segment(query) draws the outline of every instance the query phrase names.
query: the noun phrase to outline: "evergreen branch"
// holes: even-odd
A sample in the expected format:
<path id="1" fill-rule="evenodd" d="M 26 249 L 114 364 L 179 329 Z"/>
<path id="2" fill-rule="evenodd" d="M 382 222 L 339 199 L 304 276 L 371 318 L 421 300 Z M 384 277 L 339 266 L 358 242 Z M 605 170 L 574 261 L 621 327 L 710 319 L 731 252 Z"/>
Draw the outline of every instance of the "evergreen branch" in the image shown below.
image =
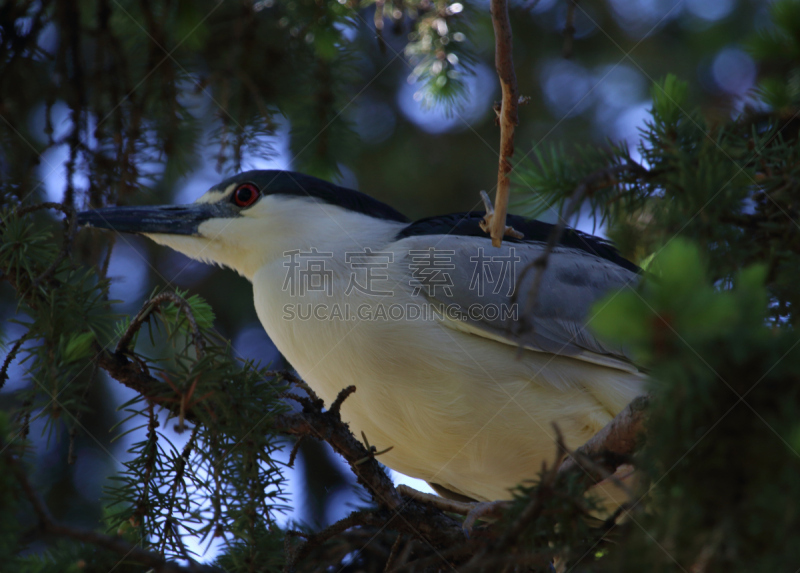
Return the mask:
<path id="1" fill-rule="evenodd" d="M 50 278 L 59 266 L 71 253 L 72 247 L 77 230 L 77 219 L 75 210 L 70 207 L 66 207 L 63 211 L 67 218 L 65 222 L 64 238 L 61 249 L 56 257 L 47 269 L 46 269 L 37 277 L 33 281 L 33 288 L 37 287 L 43 281 Z"/>
<path id="2" fill-rule="evenodd" d="M 304 411 L 300 414 L 280 414 L 276 416 L 275 429 L 280 432 L 300 437 L 309 436 L 328 442 L 335 450 L 351 463 L 351 467 L 361 483 L 376 497 L 376 501 L 390 509 L 396 509 L 402 502 L 392 482 L 378 462 L 373 459 L 366 463 L 356 466 L 354 462 L 369 456 L 370 452 L 353 435 L 346 424 L 342 422 L 338 412 L 323 412 L 321 403 L 307 401 L 302 403 Z M 139 393 L 146 399 L 151 400 L 158 397 L 164 385 L 159 380 L 137 369 L 127 357 L 119 352 L 112 354 L 103 351 L 98 347 L 97 363 L 113 378 Z M 195 422 L 199 421 L 192 408 L 187 408 L 185 413 L 186 419 Z"/>
<path id="3" fill-rule="evenodd" d="M 186 300 L 175 293 L 167 292 L 158 295 L 147 301 L 128 327 L 118 342 L 116 349 L 116 353 L 126 353 L 134 336 L 141 328 L 155 310 L 159 309 L 162 304 L 169 302 L 173 303 L 182 310 L 188 321 L 193 333 L 194 343 L 197 350 L 198 358 L 202 358 L 204 353 L 204 342 L 198 325 L 190 305 Z"/>
<path id="4" fill-rule="evenodd" d="M 436 509 L 401 496 L 380 463 L 375 458 L 375 452 L 368 449 L 352 433 L 347 424 L 342 421 L 338 411 L 323 411 L 321 401 L 301 400 L 303 412 L 294 414 L 276 414 L 273 429 L 278 432 L 299 437 L 308 436 L 326 442 L 347 461 L 358 482 L 368 490 L 381 509 L 374 514 L 388 520 L 399 512 L 403 515 L 402 523 L 398 522 L 396 529 L 435 544 L 444 544 L 463 541 L 463 535 L 457 522 Z M 146 399 L 156 399 L 162 390 L 164 384 L 156 378 L 139 370 L 124 354 L 116 353 L 98 352 L 97 362 L 111 377 L 140 393 Z M 195 422 L 199 421 L 193 408 L 186 408 L 186 419 Z M 282 376 L 290 378 L 294 375 L 281 373 Z M 177 406 L 171 405 L 165 406 L 174 410 Z M 349 395 L 349 388 L 342 391 Z"/>
<path id="5" fill-rule="evenodd" d="M 558 445 L 554 462 L 548 467 L 544 468 L 541 482 L 535 490 L 535 495 L 531 497 L 526 506 L 509 528 L 505 531 L 498 544 L 501 551 L 511 546 L 517 539 L 528 523 L 534 521 L 542 512 L 545 506 L 544 502 L 545 498 L 552 494 L 558 476 L 557 471 L 561 461 L 562 455 L 562 448 Z M 543 466 L 547 463 L 543 461 Z"/>
<path id="6" fill-rule="evenodd" d="M 36 513 L 41 528 L 45 533 L 59 537 L 63 537 L 105 549 L 122 556 L 122 560 L 139 562 L 159 573 L 213 573 L 222 571 L 215 567 L 193 563 L 188 568 L 165 559 L 159 554 L 148 551 L 130 543 L 119 537 L 115 537 L 80 528 L 63 525 L 55 521 L 46 505 L 30 483 L 18 460 L 13 457 L 10 449 L 5 449 L 2 453 L 2 457 Z"/>
<path id="7" fill-rule="evenodd" d="M 62 247 L 59 253 L 47 268 L 37 277 L 33 280 L 32 287 L 34 289 L 46 279 L 49 279 L 64 259 L 70 255 L 77 228 L 77 220 L 75 210 L 71 207 L 67 205 L 53 202 L 43 202 L 25 208 L 19 209 L 16 214 L 20 217 L 33 212 L 45 209 L 52 209 L 60 211 L 66 216 L 65 227 L 65 235 Z"/>

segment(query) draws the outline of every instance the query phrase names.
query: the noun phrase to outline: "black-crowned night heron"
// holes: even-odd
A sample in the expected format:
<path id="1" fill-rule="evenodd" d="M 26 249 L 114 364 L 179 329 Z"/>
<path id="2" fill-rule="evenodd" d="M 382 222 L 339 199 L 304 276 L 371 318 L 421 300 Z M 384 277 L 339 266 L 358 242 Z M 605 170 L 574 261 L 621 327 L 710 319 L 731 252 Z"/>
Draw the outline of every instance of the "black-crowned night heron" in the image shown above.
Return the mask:
<path id="1" fill-rule="evenodd" d="M 256 313 L 275 345 L 308 384 L 330 405 L 342 388 L 355 384 L 358 391 L 344 402 L 341 415 L 358 437 L 362 431 L 377 449 L 394 447 L 379 459 L 394 470 L 427 481 L 443 495 L 484 501 L 510 498 L 509 489 L 535 476 L 554 451 L 553 421 L 559 425 L 568 447 L 581 446 L 642 391 L 645 378 L 622 349 L 600 342 L 587 327 L 591 305 L 606 293 L 636 282 L 639 270 L 605 241 L 571 230 L 551 255 L 533 314 L 532 330 L 517 336 L 509 327 L 522 311 L 511 303 L 515 287 L 526 293 L 536 272 L 528 272 L 517 286 L 522 269 L 541 253 L 552 225 L 511 216 L 508 223 L 526 235 L 522 240 L 508 239 L 497 249 L 479 226 L 481 214 L 456 214 L 411 221 L 394 209 L 366 195 L 312 177 L 284 171 L 248 171 L 220 182 L 191 205 L 109 208 L 81 213 L 78 221 L 89 226 L 143 234 L 194 259 L 228 266 L 252 281 Z"/>

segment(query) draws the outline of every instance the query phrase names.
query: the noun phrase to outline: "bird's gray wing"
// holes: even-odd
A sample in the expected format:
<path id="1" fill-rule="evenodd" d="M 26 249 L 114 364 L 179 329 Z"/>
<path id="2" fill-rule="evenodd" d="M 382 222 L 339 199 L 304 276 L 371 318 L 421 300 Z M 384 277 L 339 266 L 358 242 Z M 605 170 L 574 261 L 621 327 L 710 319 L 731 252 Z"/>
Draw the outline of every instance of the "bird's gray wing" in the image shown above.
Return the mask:
<path id="1" fill-rule="evenodd" d="M 610 292 L 635 286 L 639 277 L 637 273 L 610 260 L 576 248 L 557 247 L 550 256 L 533 311 L 526 316 L 527 328 L 520 330 L 520 321 L 537 269 L 532 268 L 522 276 L 523 270 L 543 253 L 544 243 L 531 242 L 505 243 L 499 248 L 492 247 L 488 238 L 444 235 L 424 235 L 405 238 L 395 244 L 399 265 L 408 271 L 408 285 L 415 293 L 443 309 L 441 322 L 451 328 L 533 350 L 566 356 L 633 372 L 638 371 L 625 349 L 599 340 L 590 329 L 591 309 L 595 302 Z M 513 295 L 515 290 L 519 291 L 515 307 Z"/>

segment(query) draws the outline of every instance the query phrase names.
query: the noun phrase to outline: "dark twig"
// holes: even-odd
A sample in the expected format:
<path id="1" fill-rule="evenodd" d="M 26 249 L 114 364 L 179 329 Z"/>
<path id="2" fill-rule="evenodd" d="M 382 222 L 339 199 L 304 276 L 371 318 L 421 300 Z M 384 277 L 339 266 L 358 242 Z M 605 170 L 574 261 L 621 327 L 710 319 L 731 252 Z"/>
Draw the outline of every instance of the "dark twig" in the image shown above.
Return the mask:
<path id="1" fill-rule="evenodd" d="M 356 391 L 356 386 L 352 385 L 345 388 L 339 393 L 329 409 L 330 414 L 340 415 L 340 410 L 343 403 L 346 399 Z"/>
<path id="2" fill-rule="evenodd" d="M 289 468 L 293 468 L 295 463 L 296 457 L 299 451 L 299 448 L 306 436 L 300 436 L 296 441 L 290 453 L 288 464 L 287 464 Z"/>
<path id="3" fill-rule="evenodd" d="M 514 152 L 514 131 L 518 121 L 518 90 L 512 55 L 512 33 L 508 10 L 507 0 L 491 0 L 490 8 L 495 36 L 495 64 L 501 86 L 502 100 L 499 116 L 501 135 L 498 174 L 498 181 L 493 214 L 488 212 L 481 226 L 484 231 L 490 232 L 493 246 L 500 247 L 507 231 L 506 218 L 508 205 L 510 180 L 508 176 L 512 169 L 510 159 Z"/>
<path id="4" fill-rule="evenodd" d="M 30 339 L 32 337 L 30 330 L 16 341 L 9 351 L 4 360 L 2 367 L 0 367 L 0 391 L 8 379 L 8 369 L 19 351 L 26 340 Z"/>
<path id="5" fill-rule="evenodd" d="M 162 536 L 162 547 L 166 549 L 166 545 L 170 532 L 179 548 L 183 553 L 185 558 L 190 559 L 186 550 L 179 532 L 175 526 L 176 519 L 172 516 L 177 504 L 177 496 L 181 486 L 185 491 L 186 487 L 184 481 L 186 466 L 193 451 L 196 446 L 200 425 L 196 425 L 193 430 L 189 439 L 183 449 L 180 456 L 176 459 L 174 469 L 174 477 L 168 494 L 170 498 L 169 502 L 166 507 L 168 512 L 164 525 Z"/>
<path id="6" fill-rule="evenodd" d="M 468 512 L 464 521 L 462 527 L 466 535 L 471 536 L 472 530 L 475 524 L 479 519 L 484 520 L 488 518 L 493 519 L 498 519 L 511 505 L 511 501 L 500 500 L 490 502 L 482 502 L 471 505 L 473 506 Z"/>
<path id="7" fill-rule="evenodd" d="M 575 17 L 575 11 L 578 0 L 566 0 L 567 4 L 567 10 L 565 26 L 563 32 L 564 38 L 563 51 L 562 53 L 564 58 L 568 59 L 572 57 L 573 53 L 574 37 L 576 29 L 574 25 Z"/>
<path id="8" fill-rule="evenodd" d="M 379 451 L 377 449 L 374 445 L 370 445 L 365 433 L 362 431 L 361 433 L 363 442 L 366 446 L 368 451 L 368 455 L 356 461 L 354 465 L 360 465 L 370 460 L 374 459 L 378 456 L 388 452 L 392 450 L 395 446 L 389 446 L 389 447 Z"/>
<path id="9" fill-rule="evenodd" d="M 119 341 L 115 351 L 117 353 L 126 353 L 134 336 L 141 328 L 155 310 L 159 309 L 161 305 L 168 302 L 172 302 L 182 310 L 192 330 L 195 345 L 198 357 L 202 358 L 204 351 L 204 344 L 201 333 L 190 306 L 187 301 L 175 293 L 169 292 L 165 292 L 160 294 L 146 302 L 131 323 Z"/>
<path id="10" fill-rule="evenodd" d="M 459 544 L 434 553 L 425 557 L 400 565 L 390 571 L 393 573 L 399 573 L 403 571 L 415 572 L 420 571 L 452 571 L 456 570 L 453 563 L 450 561 L 460 557 L 469 552 L 469 547 L 463 544 Z"/>
<path id="11" fill-rule="evenodd" d="M 405 545 L 397 560 L 397 564 L 396 568 L 391 570 L 392 572 L 399 571 L 406 564 L 413 554 L 415 547 L 415 540 L 410 538 Z"/>
<path id="12" fill-rule="evenodd" d="M 388 556 L 386 562 L 384 569 L 384 573 L 386 573 L 391 570 L 392 565 L 396 555 L 398 551 L 403 538 L 403 534 L 398 534 L 396 539 L 391 548 Z"/>

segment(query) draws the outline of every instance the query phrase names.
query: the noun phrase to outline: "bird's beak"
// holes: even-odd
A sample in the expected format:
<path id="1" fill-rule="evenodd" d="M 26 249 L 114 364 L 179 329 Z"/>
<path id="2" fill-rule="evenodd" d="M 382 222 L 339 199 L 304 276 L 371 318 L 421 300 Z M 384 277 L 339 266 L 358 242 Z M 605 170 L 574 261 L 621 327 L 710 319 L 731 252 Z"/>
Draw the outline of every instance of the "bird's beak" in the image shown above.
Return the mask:
<path id="1" fill-rule="evenodd" d="M 127 233 L 185 235 L 197 235 L 199 224 L 211 218 L 220 216 L 218 205 L 211 204 L 190 204 L 183 205 L 148 206 L 144 207 L 113 207 L 81 212 L 78 215 L 78 223 L 98 228 L 109 229 Z"/>

